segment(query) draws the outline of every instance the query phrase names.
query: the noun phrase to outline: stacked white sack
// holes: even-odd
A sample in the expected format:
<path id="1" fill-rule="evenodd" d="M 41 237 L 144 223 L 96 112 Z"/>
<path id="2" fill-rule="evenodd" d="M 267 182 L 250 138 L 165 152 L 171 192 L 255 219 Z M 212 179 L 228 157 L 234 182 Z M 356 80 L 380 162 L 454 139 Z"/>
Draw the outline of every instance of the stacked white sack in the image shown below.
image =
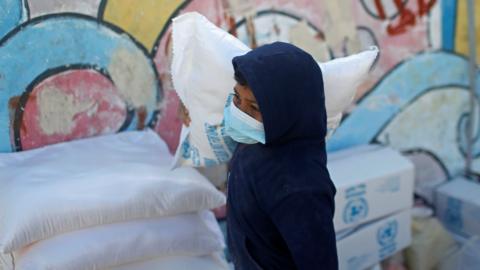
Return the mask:
<path id="1" fill-rule="evenodd" d="M 186 168 L 170 171 L 172 158 L 164 142 L 152 130 L 129 132 L 54 145 L 31 151 L 0 155 L 0 251 L 4 270 L 12 269 L 15 263 L 15 270 L 58 269 L 102 269 L 145 260 L 163 261 L 173 256 L 194 257 L 203 256 L 202 260 L 213 260 L 210 255 L 224 248 L 223 237 L 214 217 L 208 210 L 225 204 L 225 196 L 213 187 L 206 179 L 193 169 Z"/>

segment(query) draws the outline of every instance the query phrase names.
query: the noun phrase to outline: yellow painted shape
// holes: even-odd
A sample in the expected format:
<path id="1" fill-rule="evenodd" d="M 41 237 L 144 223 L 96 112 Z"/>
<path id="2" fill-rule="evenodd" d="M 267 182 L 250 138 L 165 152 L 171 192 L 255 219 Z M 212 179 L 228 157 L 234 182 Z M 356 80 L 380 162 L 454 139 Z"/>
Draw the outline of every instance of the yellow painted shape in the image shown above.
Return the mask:
<path id="1" fill-rule="evenodd" d="M 115 24 L 134 37 L 149 50 L 152 50 L 157 37 L 163 28 L 167 23 L 167 21 L 172 14 L 184 0 L 108 0 L 104 12 L 103 20 Z"/>
<path id="2" fill-rule="evenodd" d="M 455 45 L 455 51 L 468 56 L 469 52 L 468 37 L 468 25 L 467 2 L 469 1 L 463 0 L 457 0 L 457 14 L 456 18 L 457 20 L 456 24 Z M 477 63 L 480 63 L 480 1 L 474 1 L 475 7 L 475 24 L 476 34 L 477 56 Z"/>

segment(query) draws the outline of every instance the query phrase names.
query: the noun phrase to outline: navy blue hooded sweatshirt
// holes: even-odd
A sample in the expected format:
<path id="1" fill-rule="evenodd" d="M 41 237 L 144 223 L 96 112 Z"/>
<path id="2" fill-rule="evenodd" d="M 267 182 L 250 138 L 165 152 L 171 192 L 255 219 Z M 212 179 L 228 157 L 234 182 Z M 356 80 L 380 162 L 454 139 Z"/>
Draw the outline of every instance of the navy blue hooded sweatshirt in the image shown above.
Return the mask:
<path id="1" fill-rule="evenodd" d="M 290 44 L 278 42 L 256 48 L 245 55 L 233 58 L 234 71 L 239 74 L 243 75 L 257 100 L 263 119 L 266 136 L 266 144 L 239 145 L 231 161 L 228 181 L 227 222 L 228 244 L 236 270 L 274 269 L 300 269 L 305 270 L 338 268 L 335 234 L 333 224 L 335 187 L 331 181 L 326 165 L 327 160 L 325 146 L 326 124 L 326 115 L 322 75 L 319 66 L 309 54 Z"/>

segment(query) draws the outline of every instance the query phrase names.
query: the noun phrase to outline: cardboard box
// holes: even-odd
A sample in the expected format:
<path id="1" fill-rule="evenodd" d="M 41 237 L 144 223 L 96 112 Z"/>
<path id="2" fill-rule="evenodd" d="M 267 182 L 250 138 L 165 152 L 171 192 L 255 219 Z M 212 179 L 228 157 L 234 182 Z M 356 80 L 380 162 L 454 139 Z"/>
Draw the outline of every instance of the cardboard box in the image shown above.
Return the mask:
<path id="1" fill-rule="evenodd" d="M 336 232 L 357 226 L 401 210 L 411 208 L 413 204 L 414 172 L 414 165 L 399 153 L 389 148 L 377 146 L 362 146 L 329 154 L 328 167 L 331 177 L 337 189 L 337 193 L 335 198 L 336 208 L 334 219 L 335 228 Z"/>
<path id="2" fill-rule="evenodd" d="M 411 215 L 410 208 L 390 216 L 361 226 L 348 235 L 337 241 L 337 245 L 339 264 L 339 270 L 361 270 L 372 266 L 384 259 L 394 254 L 410 245 L 411 241 Z"/>
<path id="3" fill-rule="evenodd" d="M 456 178 L 441 186 L 437 189 L 436 196 L 436 203 L 437 217 L 441 220 L 445 227 L 454 233 L 463 236 L 463 237 L 480 236 L 480 184 L 464 178 Z"/>

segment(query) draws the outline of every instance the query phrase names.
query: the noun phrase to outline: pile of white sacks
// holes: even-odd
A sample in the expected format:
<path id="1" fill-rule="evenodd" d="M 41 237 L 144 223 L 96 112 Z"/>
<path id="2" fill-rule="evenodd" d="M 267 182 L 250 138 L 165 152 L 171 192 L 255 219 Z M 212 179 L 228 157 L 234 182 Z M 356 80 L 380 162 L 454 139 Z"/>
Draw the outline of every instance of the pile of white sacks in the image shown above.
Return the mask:
<path id="1" fill-rule="evenodd" d="M 59 144 L 35 150 L 0 155 L 0 269 L 5 270 L 49 270 L 120 269 L 150 270 L 155 269 L 226 269 L 225 262 L 220 254 L 225 246 L 223 236 L 213 214 L 208 210 L 225 204 L 225 196 L 218 191 L 202 176 L 192 168 L 171 169 L 172 158 L 164 142 L 152 131 L 135 131 Z"/>

